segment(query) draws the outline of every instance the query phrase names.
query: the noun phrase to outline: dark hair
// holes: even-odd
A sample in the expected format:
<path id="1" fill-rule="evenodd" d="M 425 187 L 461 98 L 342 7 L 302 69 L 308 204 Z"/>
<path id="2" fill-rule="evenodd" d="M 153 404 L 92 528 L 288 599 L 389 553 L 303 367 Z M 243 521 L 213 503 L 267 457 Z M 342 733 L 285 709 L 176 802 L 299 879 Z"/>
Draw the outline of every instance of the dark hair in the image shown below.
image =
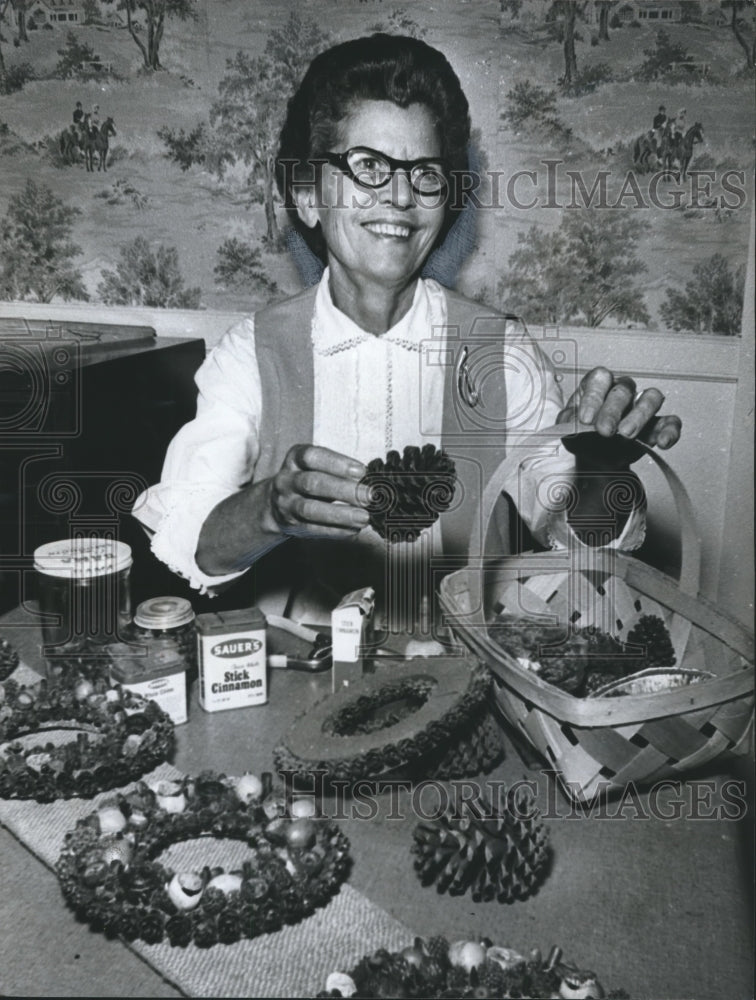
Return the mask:
<path id="1" fill-rule="evenodd" d="M 286 118 L 281 132 L 276 167 L 276 181 L 293 223 L 316 253 L 325 261 L 325 249 L 319 229 L 313 231 L 302 225 L 297 217 L 292 192 L 292 183 L 313 180 L 313 170 L 309 163 L 334 147 L 339 125 L 356 103 L 367 100 L 387 100 L 402 108 L 418 103 L 426 106 L 435 118 L 442 146 L 442 155 L 449 165 L 452 187 L 447 203 L 446 220 L 439 237 L 439 243 L 454 221 L 453 212 L 462 208 L 454 194 L 454 181 L 468 166 L 467 148 L 470 136 L 469 106 L 456 74 L 443 54 L 423 41 L 411 37 L 380 33 L 335 45 L 314 58 L 293 97 L 289 100 Z"/>

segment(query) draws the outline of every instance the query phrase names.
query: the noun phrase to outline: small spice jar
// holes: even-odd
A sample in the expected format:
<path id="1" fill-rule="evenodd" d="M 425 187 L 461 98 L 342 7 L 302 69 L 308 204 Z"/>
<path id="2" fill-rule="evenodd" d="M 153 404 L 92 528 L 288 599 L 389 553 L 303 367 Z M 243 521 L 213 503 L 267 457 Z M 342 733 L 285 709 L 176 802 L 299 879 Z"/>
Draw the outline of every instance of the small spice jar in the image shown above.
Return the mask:
<path id="1" fill-rule="evenodd" d="M 168 714 L 176 725 L 187 721 L 187 666 L 175 640 L 167 638 L 151 638 L 138 647 L 125 643 L 113 644 L 108 647 L 110 658 L 110 679 L 112 684 L 119 684 L 131 692 L 156 702 L 162 710 Z M 134 653 L 140 648 L 140 656 Z"/>
<path id="2" fill-rule="evenodd" d="M 190 602 L 182 597 L 162 596 L 145 600 L 137 606 L 129 636 L 131 642 L 136 643 L 144 642 L 148 644 L 157 640 L 173 640 L 186 664 L 186 669 L 192 673 L 196 668 L 196 635 L 195 614 Z"/>

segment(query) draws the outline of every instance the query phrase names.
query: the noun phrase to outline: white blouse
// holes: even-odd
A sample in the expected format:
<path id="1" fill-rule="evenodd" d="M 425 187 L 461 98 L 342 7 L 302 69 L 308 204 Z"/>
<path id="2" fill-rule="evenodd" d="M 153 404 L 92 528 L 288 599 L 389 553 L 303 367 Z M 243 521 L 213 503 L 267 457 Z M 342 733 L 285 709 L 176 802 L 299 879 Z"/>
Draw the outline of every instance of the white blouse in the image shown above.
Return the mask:
<path id="1" fill-rule="evenodd" d="M 312 326 L 314 369 L 313 442 L 366 463 L 393 448 L 401 453 L 407 444 L 441 444 L 445 372 L 442 363 L 447 308 L 444 288 L 432 280 L 419 280 L 411 308 L 396 325 L 380 337 L 364 331 L 334 305 L 329 293 L 327 269 L 317 291 Z M 168 447 L 160 482 L 140 495 L 132 512 L 148 531 L 154 554 L 203 593 L 240 576 L 245 571 L 212 577 L 201 572 L 194 557 L 201 527 L 214 506 L 251 481 L 258 457 L 262 396 L 255 348 L 254 323 L 250 316 L 229 330 L 196 373 L 198 392 L 196 417 L 181 429 Z M 513 344 L 502 344 L 508 413 L 518 413 L 517 430 L 554 424 L 562 404 L 561 391 L 551 372 L 541 381 L 539 398 L 534 398 L 532 375 L 521 362 L 523 348 L 538 353 L 519 338 L 513 363 Z M 539 501 L 538 480 L 546 474 L 569 471 L 573 463 L 570 454 L 528 460 L 511 494 L 533 535 L 547 542 L 549 513 Z M 441 547 L 438 522 L 423 545 L 413 550 Z M 368 527 L 361 533 L 360 542 L 375 547 L 384 542 Z M 624 549 L 633 517 L 618 540 Z M 543 359 L 533 361 L 543 371 Z"/>

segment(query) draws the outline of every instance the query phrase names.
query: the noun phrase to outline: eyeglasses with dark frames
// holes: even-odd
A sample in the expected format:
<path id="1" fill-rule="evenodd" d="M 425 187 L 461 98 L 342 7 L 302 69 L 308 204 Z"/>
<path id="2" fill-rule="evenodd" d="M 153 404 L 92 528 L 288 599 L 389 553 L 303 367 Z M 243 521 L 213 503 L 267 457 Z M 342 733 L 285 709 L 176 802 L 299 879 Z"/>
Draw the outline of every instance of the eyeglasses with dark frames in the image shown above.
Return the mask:
<path id="1" fill-rule="evenodd" d="M 384 187 L 396 172 L 403 171 L 408 176 L 411 186 L 416 193 L 422 195 L 435 195 L 447 187 L 446 167 L 443 159 L 423 158 L 415 160 L 401 160 L 391 157 L 380 151 L 361 146 L 351 148 L 343 153 L 330 152 L 323 154 L 323 159 L 343 172 L 359 185 L 372 189 Z"/>

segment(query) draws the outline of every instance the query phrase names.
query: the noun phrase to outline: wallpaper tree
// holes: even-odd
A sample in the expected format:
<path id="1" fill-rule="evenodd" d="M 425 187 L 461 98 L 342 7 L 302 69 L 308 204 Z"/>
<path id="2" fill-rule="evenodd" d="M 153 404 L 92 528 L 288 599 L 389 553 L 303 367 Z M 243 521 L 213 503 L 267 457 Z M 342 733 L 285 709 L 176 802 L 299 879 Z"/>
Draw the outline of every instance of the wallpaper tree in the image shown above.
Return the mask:
<path id="1" fill-rule="evenodd" d="M 519 247 L 510 257 L 504 277 L 499 284 L 499 294 L 505 310 L 524 316 L 534 323 L 555 323 L 577 321 L 591 327 L 598 327 L 607 317 L 619 322 L 649 323 L 650 319 L 642 290 L 636 279 L 648 269 L 637 255 L 638 241 L 642 233 L 642 224 L 628 213 L 586 209 L 578 212 L 566 213 L 559 227 L 550 234 L 535 224 L 524 234 L 518 234 Z"/>
<path id="2" fill-rule="evenodd" d="M 194 0 L 116 0 L 118 8 L 125 11 L 128 31 L 142 54 L 145 68 L 152 70 L 161 69 L 159 52 L 164 33 L 166 18 L 177 18 L 183 21 L 194 15 Z M 141 26 L 138 19 L 140 15 L 144 20 L 146 28 L 146 38 L 142 36 Z M 109 4 L 115 0 L 103 0 Z"/>
<path id="3" fill-rule="evenodd" d="M 755 0 L 723 0 L 722 7 L 730 16 L 730 26 L 735 38 L 745 54 L 747 68 L 752 71 L 756 64 L 756 27 L 754 23 L 754 9 L 756 5 Z M 746 14 L 750 16 L 748 20 L 745 16 Z"/>
<path id="4" fill-rule="evenodd" d="M 0 0 L 0 93 L 6 93 L 6 76 L 7 74 L 5 60 L 3 52 L 3 39 L 2 30 L 6 13 L 9 5 L 9 0 Z"/>
<path id="5" fill-rule="evenodd" d="M 201 293 L 200 288 L 186 288 L 179 266 L 177 248 L 161 244 L 153 248 L 144 237 L 138 236 L 130 243 L 121 245 L 119 259 L 114 271 L 105 269 L 102 273 L 102 280 L 98 286 L 98 293 L 102 301 L 107 305 L 121 304 L 168 308 L 199 308 Z"/>
<path id="6" fill-rule="evenodd" d="M 739 336 L 741 329 L 741 318 L 744 297 L 745 269 L 743 265 L 731 268 L 730 262 L 721 254 L 717 253 L 693 267 L 693 278 L 685 284 L 683 289 L 666 289 L 666 300 L 660 307 L 661 318 L 672 330 L 699 333 L 710 333 L 728 336 Z"/>
<path id="7" fill-rule="evenodd" d="M 73 223 L 80 211 L 58 199 L 50 188 L 37 184 L 29 177 L 24 188 L 18 195 L 11 197 L 6 215 L 0 224 L 0 298 L 51 302 L 56 295 L 66 300 L 74 299 L 87 300 L 89 296 L 84 286 L 80 270 L 73 264 L 74 258 L 83 254 L 81 248 L 71 241 Z"/>
<path id="8" fill-rule="evenodd" d="M 312 58 L 329 44 L 330 37 L 313 22 L 302 19 L 296 12 L 292 12 L 282 29 L 271 31 L 262 56 L 255 58 L 241 51 L 226 63 L 227 72 L 219 84 L 219 97 L 211 109 L 210 117 L 215 133 L 205 157 L 207 163 L 221 178 L 230 164 L 241 163 L 250 168 L 247 178 L 248 191 L 253 201 L 264 205 L 267 243 L 273 248 L 278 242 L 279 232 L 275 206 L 275 158 L 281 125 L 284 120 L 287 102 Z"/>
<path id="9" fill-rule="evenodd" d="M 576 24 L 577 18 L 584 16 L 586 3 L 575 0 L 554 0 L 547 12 L 547 21 L 558 22 L 560 30 L 563 49 L 565 70 L 562 84 L 565 89 L 569 90 L 578 77 L 578 70 L 575 46 Z"/>

